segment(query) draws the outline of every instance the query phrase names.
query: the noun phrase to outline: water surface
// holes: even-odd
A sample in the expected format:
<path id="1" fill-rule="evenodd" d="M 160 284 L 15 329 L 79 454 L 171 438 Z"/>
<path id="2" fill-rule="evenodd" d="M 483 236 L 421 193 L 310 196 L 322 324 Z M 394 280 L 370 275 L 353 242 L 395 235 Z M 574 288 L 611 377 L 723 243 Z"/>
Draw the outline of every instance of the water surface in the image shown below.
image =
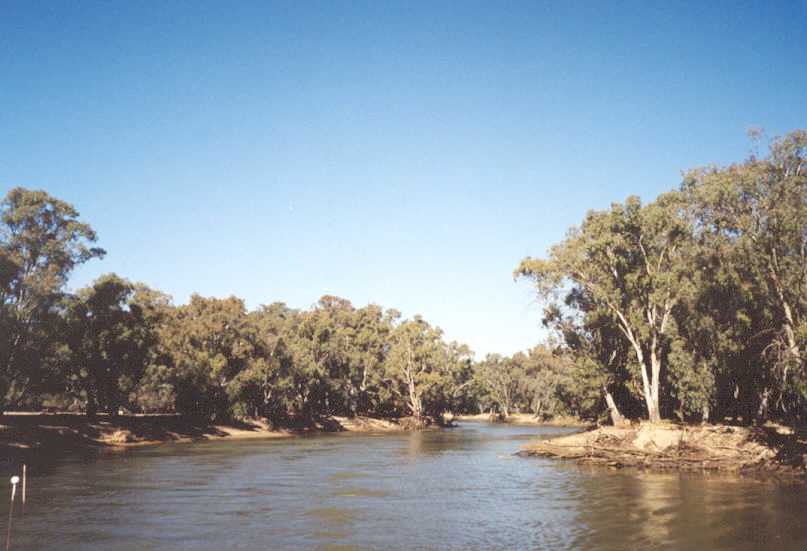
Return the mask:
<path id="1" fill-rule="evenodd" d="M 257 440 L 179 444 L 45 461 L 32 469 L 26 512 L 15 509 L 12 549 L 106 550 L 331 549 L 792 549 L 807 549 L 807 487 L 735 478 L 588 469 L 550 460 L 512 456 L 530 438 L 551 436 L 567 429 L 464 423 L 458 428 L 435 432 L 378 435 L 344 434 L 275 440 Z M 4 501 L 0 514 L 7 518 L 9 505 Z"/>

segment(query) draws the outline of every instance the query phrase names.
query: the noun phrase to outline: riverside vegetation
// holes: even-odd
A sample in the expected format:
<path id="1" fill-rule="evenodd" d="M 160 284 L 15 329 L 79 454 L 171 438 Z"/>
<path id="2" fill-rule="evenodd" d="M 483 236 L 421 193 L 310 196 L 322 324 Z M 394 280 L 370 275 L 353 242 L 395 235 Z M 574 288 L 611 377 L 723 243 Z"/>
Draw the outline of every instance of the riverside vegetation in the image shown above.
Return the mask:
<path id="1" fill-rule="evenodd" d="M 81 220 L 74 207 L 43 192 L 17 188 L 6 194 L 0 213 L 0 409 L 82 411 L 91 419 L 101 412 L 176 413 L 188 418 L 218 423 L 261 417 L 274 427 L 312 427 L 334 417 L 406 419 L 405 425 L 421 427 L 446 413 L 492 413 L 506 419 L 513 411 L 546 420 L 563 416 L 620 426 L 642 417 L 657 425 L 665 420 L 760 425 L 770 421 L 796 428 L 806 420 L 807 386 L 804 353 L 807 337 L 807 132 L 797 131 L 773 140 L 767 152 L 726 167 L 705 167 L 687 172 L 680 187 L 645 204 L 633 196 L 602 211 L 593 211 L 542 259 L 525 257 L 514 274 L 533 281 L 545 306 L 543 322 L 551 337 L 531 350 L 508 357 L 490 355 L 476 362 L 467 345 L 445 341 L 441 331 L 419 316 L 404 320 L 398 311 L 372 304 L 359 308 L 342 298 L 326 295 L 308 310 L 293 309 L 279 302 L 248 310 L 241 299 L 192 296 L 187 304 L 176 305 L 160 291 L 109 273 L 75 294 L 65 291 L 70 272 L 79 264 L 104 257 L 91 226 Z M 800 441 L 799 430 L 790 430 L 789 450 Z M 789 452 L 787 461 L 803 464 L 803 455 Z"/>

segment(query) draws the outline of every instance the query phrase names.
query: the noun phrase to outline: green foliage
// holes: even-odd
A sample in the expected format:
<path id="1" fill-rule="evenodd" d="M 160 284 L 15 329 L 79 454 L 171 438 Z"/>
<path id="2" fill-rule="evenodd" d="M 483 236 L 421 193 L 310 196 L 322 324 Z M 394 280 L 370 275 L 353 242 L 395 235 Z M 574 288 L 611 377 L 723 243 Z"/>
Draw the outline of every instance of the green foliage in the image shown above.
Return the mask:
<path id="1" fill-rule="evenodd" d="M 43 390 L 43 385 L 51 379 L 52 358 L 56 353 L 55 327 L 58 323 L 58 308 L 64 294 L 63 288 L 69 274 L 74 267 L 93 258 L 100 258 L 105 254 L 102 249 L 89 246 L 96 240 L 96 235 L 90 226 L 78 220 L 79 213 L 70 205 L 52 197 L 43 191 L 32 191 L 21 188 L 13 188 L 0 203 L 0 409 L 21 405 Z"/>
<path id="2" fill-rule="evenodd" d="M 677 415 L 681 420 L 705 417 L 708 418 L 708 414 L 714 394 L 714 371 L 708 363 L 697 361 L 696 357 L 685 349 L 685 343 L 677 339 L 672 345 L 668 355 L 668 373 L 670 389 L 670 396 L 678 405 Z"/>
<path id="3" fill-rule="evenodd" d="M 243 301 L 234 297 L 225 299 L 209 298 L 193 295 L 189 304 L 174 309 L 161 334 L 161 343 L 170 359 L 172 367 L 172 380 L 176 393 L 176 410 L 182 413 L 205 417 L 226 418 L 229 414 L 228 390 L 234 379 L 248 366 L 256 351 L 254 328 L 250 323 Z"/>
<path id="4" fill-rule="evenodd" d="M 88 414 L 93 414 L 100 408 L 115 414 L 120 406 L 127 405 L 128 396 L 142 376 L 148 365 L 152 348 L 157 344 L 157 337 L 149 321 L 148 304 L 140 303 L 135 300 L 135 286 L 112 273 L 100 278 L 89 287 L 80 291 L 77 295 L 65 298 L 65 341 L 69 352 L 67 366 L 71 387 L 85 396 Z M 149 292 L 141 288 L 141 299 Z"/>
<path id="5" fill-rule="evenodd" d="M 660 387 L 664 369 L 664 349 L 668 344 L 673 309 L 689 291 L 686 269 L 691 233 L 680 213 L 683 205 L 680 193 L 662 195 L 655 203 L 643 206 L 637 197 L 629 197 L 624 204 L 615 204 L 605 212 L 590 211 L 580 228 L 572 230 L 563 242 L 553 247 L 548 260 L 524 259 L 515 274 L 533 279 L 544 297 L 554 301 L 560 292 L 568 292 L 566 302 L 582 306 L 583 314 L 596 310 L 621 332 L 633 348 L 641 377 L 643 394 L 649 418 L 660 419 Z"/>
<path id="6" fill-rule="evenodd" d="M 650 420 L 662 417 L 767 419 L 772 414 L 784 420 L 803 419 L 805 412 L 805 371 L 804 354 L 807 318 L 807 133 L 799 130 L 772 142 L 769 155 L 722 168 L 711 167 L 688 172 L 679 191 L 668 193 L 644 206 L 634 197 L 603 212 L 589 212 L 580 228 L 573 228 L 564 241 L 551 249 L 548 259 L 525 258 L 515 275 L 531 278 L 548 305 L 544 321 L 560 338 L 579 366 L 590 364 L 585 373 L 604 375 L 603 393 L 613 395 L 621 409 L 635 410 L 635 397 L 641 397 Z"/>
<path id="7" fill-rule="evenodd" d="M 447 394 L 445 386 L 449 383 L 448 354 L 440 330 L 431 326 L 419 316 L 414 319 L 405 321 L 395 327 L 391 335 L 389 351 L 384 363 L 385 374 L 384 381 L 390 391 L 398 400 L 400 409 L 405 409 L 418 420 L 425 414 L 440 414 L 447 404 Z"/>

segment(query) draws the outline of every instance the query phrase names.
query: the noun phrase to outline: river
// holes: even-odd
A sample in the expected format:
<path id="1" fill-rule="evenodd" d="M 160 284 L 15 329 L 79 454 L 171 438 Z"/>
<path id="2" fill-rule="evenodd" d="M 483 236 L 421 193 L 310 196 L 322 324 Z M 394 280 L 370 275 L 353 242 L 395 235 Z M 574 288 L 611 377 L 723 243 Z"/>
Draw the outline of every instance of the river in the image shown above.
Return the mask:
<path id="1" fill-rule="evenodd" d="M 512 456 L 527 440 L 565 432 L 569 429 L 463 423 L 460 427 L 436 432 L 379 434 L 334 434 L 288 439 L 228 441 L 176 444 L 44 461 L 32 469 L 25 512 L 15 508 L 12 537 L 13 550 L 56 549 L 60 550 L 391 549 L 807 549 L 807 488 L 801 485 L 712 476 L 646 473 L 584 468 L 558 461 Z M 8 515 L 8 502 L 4 502 L 0 514 Z"/>

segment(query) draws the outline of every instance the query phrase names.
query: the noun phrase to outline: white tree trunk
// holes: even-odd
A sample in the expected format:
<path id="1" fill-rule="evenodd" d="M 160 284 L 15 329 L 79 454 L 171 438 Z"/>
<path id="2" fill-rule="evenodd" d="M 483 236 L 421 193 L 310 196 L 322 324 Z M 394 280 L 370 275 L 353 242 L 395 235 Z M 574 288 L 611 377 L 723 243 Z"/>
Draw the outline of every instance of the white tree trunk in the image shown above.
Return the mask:
<path id="1" fill-rule="evenodd" d="M 652 410 L 648 406 L 649 414 L 649 420 L 652 422 L 656 422 L 661 421 L 659 401 L 659 390 L 661 366 L 661 360 L 655 349 L 656 347 L 656 339 L 654 336 L 653 343 L 653 349 L 651 352 L 651 390 Z"/>
<path id="2" fill-rule="evenodd" d="M 660 363 L 654 349 L 651 353 L 651 364 L 649 372 L 645 357 L 643 351 L 639 342 L 634 339 L 632 335 L 628 337 L 634 349 L 640 368 L 643 386 L 643 393 L 648 413 L 648 419 L 652 422 L 660 421 L 659 402 L 658 398 L 659 392 L 659 385 Z"/>
<path id="3" fill-rule="evenodd" d="M 606 387 L 603 387 L 604 392 L 607 406 L 608 407 L 612 423 L 615 426 L 625 426 L 625 418 L 620 412 L 611 394 Z"/>

